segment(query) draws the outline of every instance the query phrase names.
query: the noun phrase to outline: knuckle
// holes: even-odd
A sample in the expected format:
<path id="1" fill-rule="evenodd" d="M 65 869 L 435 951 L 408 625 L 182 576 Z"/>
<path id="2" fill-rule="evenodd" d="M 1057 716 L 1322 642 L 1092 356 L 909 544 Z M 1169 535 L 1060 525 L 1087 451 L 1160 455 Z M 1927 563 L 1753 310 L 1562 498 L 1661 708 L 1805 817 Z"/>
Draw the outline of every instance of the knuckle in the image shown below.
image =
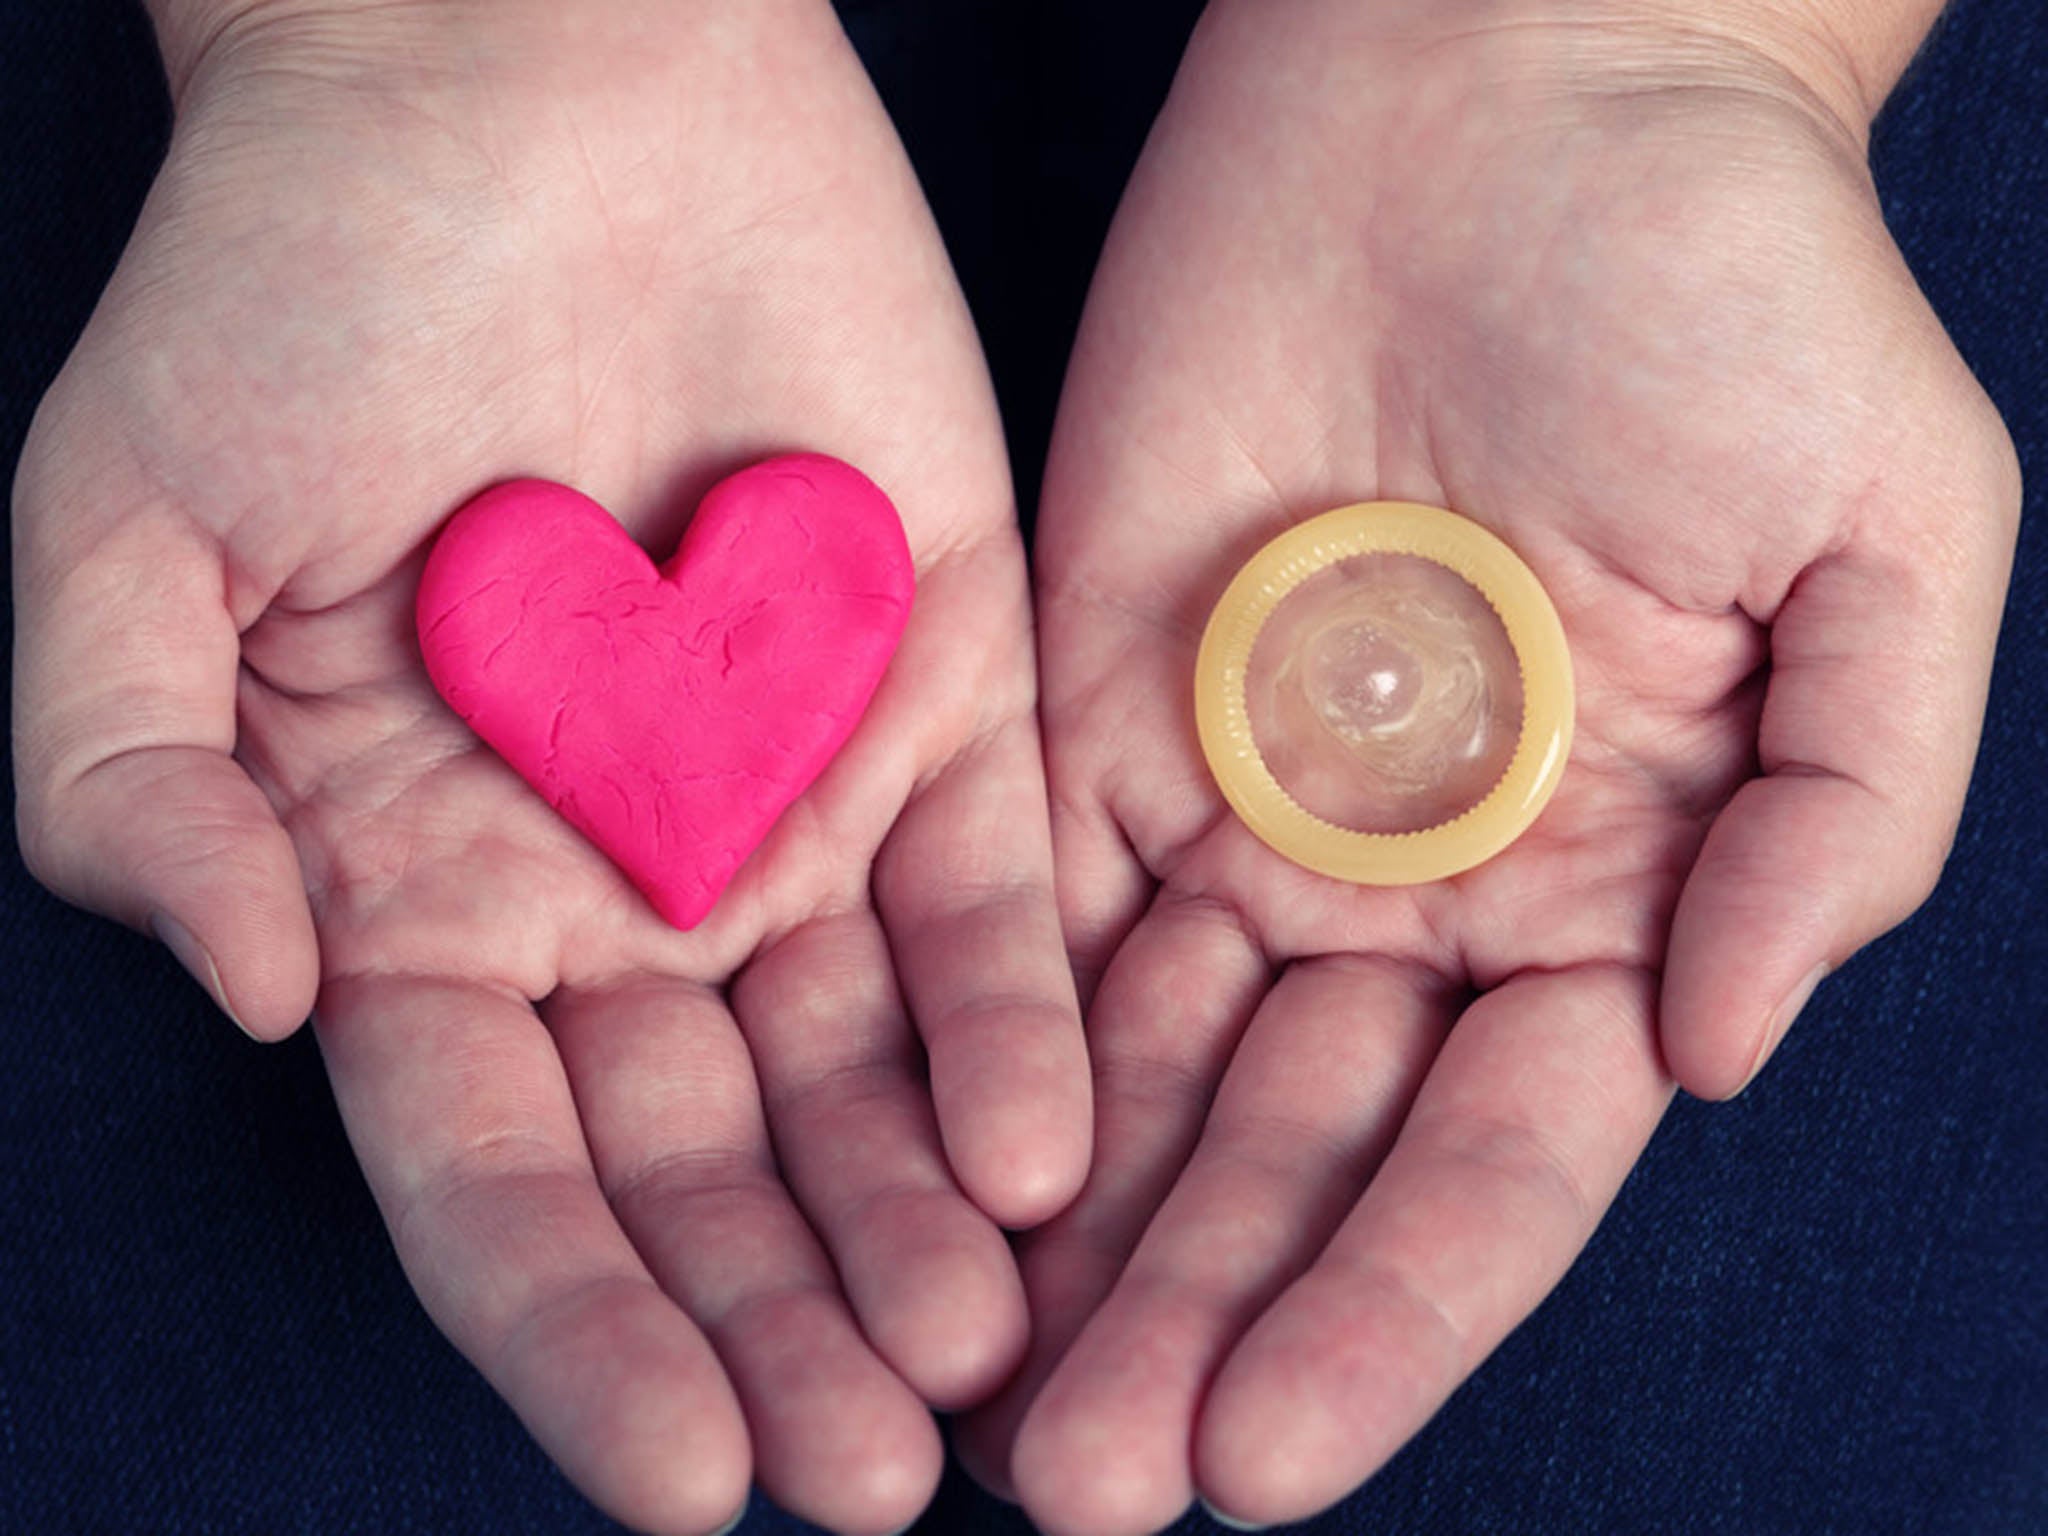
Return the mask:
<path id="1" fill-rule="evenodd" d="M 18 848 L 25 866 L 32 878 L 49 890 L 63 895 L 70 860 L 59 820 L 48 809 L 48 796 L 32 783 L 18 776 L 15 826 Z"/>
<path id="2" fill-rule="evenodd" d="M 2003 488 L 2018 491 L 2021 480 L 2021 463 L 2012 435 L 1997 405 L 1979 389 L 1973 424 L 1975 430 L 1969 440 L 1996 484 Z"/>
<path id="3" fill-rule="evenodd" d="M 1953 842 L 1953 828 L 1928 849 L 1904 862 L 1889 923 L 1894 926 L 1909 918 L 1931 899 L 1938 888 Z"/>

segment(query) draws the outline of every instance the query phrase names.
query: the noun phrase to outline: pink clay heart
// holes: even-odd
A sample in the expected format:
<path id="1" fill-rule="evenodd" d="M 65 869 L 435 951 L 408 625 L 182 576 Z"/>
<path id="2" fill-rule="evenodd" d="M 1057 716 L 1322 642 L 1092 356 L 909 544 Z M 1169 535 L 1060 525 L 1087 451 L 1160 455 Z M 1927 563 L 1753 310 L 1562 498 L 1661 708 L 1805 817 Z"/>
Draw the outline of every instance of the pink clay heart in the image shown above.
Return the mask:
<path id="1" fill-rule="evenodd" d="M 673 558 L 659 570 L 600 505 L 561 484 L 526 479 L 497 486 L 463 506 L 444 529 L 427 560 L 417 600 L 418 633 L 430 678 L 449 705 L 565 818 L 611 858 L 671 924 L 688 929 L 704 917 L 739 866 L 845 742 L 871 698 L 906 624 L 915 580 L 899 517 L 883 492 L 850 466 L 820 455 L 771 459 L 724 480 L 707 495 Z"/>

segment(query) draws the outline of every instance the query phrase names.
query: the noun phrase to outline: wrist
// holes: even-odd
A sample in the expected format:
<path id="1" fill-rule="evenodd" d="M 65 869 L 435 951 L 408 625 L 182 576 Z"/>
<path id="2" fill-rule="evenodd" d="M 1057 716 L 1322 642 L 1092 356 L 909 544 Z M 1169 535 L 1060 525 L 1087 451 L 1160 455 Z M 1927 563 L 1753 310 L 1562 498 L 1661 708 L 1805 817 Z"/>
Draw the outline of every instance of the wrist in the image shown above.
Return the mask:
<path id="1" fill-rule="evenodd" d="M 1861 140 L 1942 9 L 1944 0 L 1689 0 L 1609 0 L 1609 9 L 1640 15 L 1648 24 L 1713 35 L 1774 62 L 1820 98 Z"/>
<path id="2" fill-rule="evenodd" d="M 436 0 L 418 0 L 415 4 L 378 5 L 375 0 L 142 0 L 154 30 L 174 106 L 181 106 L 198 78 L 261 41 L 306 46 L 317 41 L 331 50 L 339 43 L 343 52 L 359 46 L 367 51 L 406 26 L 434 22 L 449 6 Z"/>
<path id="3" fill-rule="evenodd" d="M 1378 0 L 1210 0 L 1209 16 L 1229 27 L 1298 28 L 1315 54 L 1328 60 L 1360 51 L 1418 67 L 1446 42 L 1492 42 L 1531 55 L 1547 52 L 1556 72 L 1597 88 L 1604 78 L 1638 85 L 1753 82 L 1799 93 L 1861 144 L 1878 110 L 1942 8 L 1942 0 Z"/>
<path id="4" fill-rule="evenodd" d="M 603 70 L 607 56 L 622 65 L 642 66 L 706 43 L 756 43 L 796 26 L 815 38 L 822 29 L 838 30 L 830 0 L 468 0 L 142 0 L 154 27 L 175 105 L 212 74 L 252 61 L 272 66 L 281 60 L 320 76 L 388 88 L 411 75 L 476 75 L 501 62 L 531 75 L 533 65 Z"/>

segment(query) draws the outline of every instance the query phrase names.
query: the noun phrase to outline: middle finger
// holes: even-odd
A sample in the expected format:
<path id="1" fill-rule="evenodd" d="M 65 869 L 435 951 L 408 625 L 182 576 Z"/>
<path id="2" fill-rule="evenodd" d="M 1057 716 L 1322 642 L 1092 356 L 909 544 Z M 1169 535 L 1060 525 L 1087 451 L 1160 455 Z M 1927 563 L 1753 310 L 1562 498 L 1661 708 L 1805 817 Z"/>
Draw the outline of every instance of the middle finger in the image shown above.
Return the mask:
<path id="1" fill-rule="evenodd" d="M 1141 1533 L 1169 1524 L 1195 1497 L 1190 1444 L 1205 1387 L 1236 1339 L 1283 1286 L 1311 1263 L 1392 1141 L 1455 1012 L 1456 989 L 1432 972 L 1388 959 L 1329 955 L 1293 963 L 1259 1006 L 1227 1070 L 1195 1151 L 1105 1300 L 1037 1397 L 1019 1432 L 1011 1470 L 1027 1509 L 1061 1532 Z"/>
<path id="2" fill-rule="evenodd" d="M 849 1532 L 896 1530 L 921 1509 L 936 1485 L 942 1452 L 927 1410 L 863 1339 L 828 1259 L 775 1168 L 751 1063 L 733 1018 L 714 992 L 688 983 L 651 977 L 600 987 L 562 988 L 543 1008 L 571 1086 L 599 1180 L 622 1225 L 663 1288 L 705 1329 L 734 1383 L 748 1424 L 759 1482 L 779 1504 L 809 1519 Z"/>

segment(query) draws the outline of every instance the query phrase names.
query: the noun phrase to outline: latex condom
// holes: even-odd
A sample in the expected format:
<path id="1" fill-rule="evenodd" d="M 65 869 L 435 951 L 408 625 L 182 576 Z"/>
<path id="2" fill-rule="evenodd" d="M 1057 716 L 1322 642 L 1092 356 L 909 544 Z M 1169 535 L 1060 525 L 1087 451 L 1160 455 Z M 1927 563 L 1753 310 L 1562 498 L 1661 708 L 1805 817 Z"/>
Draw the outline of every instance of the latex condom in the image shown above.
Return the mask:
<path id="1" fill-rule="evenodd" d="M 1263 546 L 1235 576 L 1212 612 L 1197 656 L 1195 700 L 1199 739 L 1220 790 L 1237 815 L 1263 842 L 1302 867 L 1359 884 L 1409 886 L 1469 870 L 1504 850 L 1536 820 L 1561 779 L 1571 746 L 1575 695 L 1568 646 L 1554 607 L 1530 569 L 1493 533 L 1451 512 L 1411 503 L 1375 502 L 1345 507 L 1302 522 Z"/>

